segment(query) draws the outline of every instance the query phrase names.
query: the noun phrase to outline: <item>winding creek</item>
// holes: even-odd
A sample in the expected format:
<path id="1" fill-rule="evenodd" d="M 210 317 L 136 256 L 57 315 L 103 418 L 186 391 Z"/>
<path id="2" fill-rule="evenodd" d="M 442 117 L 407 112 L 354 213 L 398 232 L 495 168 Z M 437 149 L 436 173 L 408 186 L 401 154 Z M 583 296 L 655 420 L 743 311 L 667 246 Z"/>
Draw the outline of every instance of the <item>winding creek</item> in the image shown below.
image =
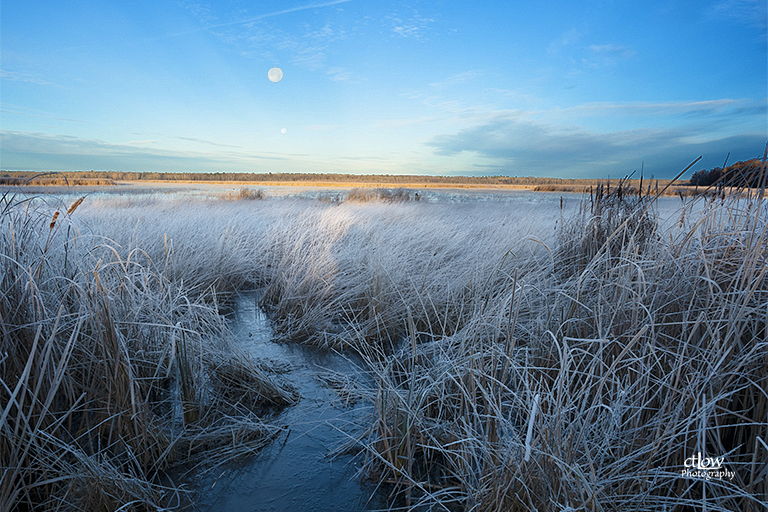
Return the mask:
<path id="1" fill-rule="evenodd" d="M 343 448 L 369 424 L 370 406 L 364 402 L 348 403 L 327 384 L 327 377 L 349 379 L 362 383 L 371 379 L 353 361 L 339 354 L 312 347 L 289 343 L 274 343 L 271 322 L 263 311 L 257 307 L 254 293 L 242 295 L 237 299 L 232 327 L 239 344 L 256 358 L 265 359 L 290 368 L 285 377 L 297 387 L 301 397 L 298 403 L 285 409 L 274 418 L 274 423 L 285 426 L 286 430 L 256 455 L 224 465 L 212 474 L 196 481 L 195 509 L 202 512 L 218 510 L 260 512 L 293 510 L 312 511 L 341 510 L 353 512 L 387 508 L 385 493 L 372 485 L 361 483 L 358 471 L 362 463 L 361 456 L 343 452 Z"/>

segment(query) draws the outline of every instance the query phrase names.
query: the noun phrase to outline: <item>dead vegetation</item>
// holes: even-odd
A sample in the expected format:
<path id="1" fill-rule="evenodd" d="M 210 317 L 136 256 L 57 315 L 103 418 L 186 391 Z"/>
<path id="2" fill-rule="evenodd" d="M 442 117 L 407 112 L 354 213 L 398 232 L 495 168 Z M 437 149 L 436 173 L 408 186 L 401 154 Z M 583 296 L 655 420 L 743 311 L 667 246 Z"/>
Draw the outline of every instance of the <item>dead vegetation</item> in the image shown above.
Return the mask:
<path id="1" fill-rule="evenodd" d="M 763 510 L 768 503 L 768 420 L 768 340 L 765 333 L 768 316 L 768 213 L 761 192 L 740 200 L 710 200 L 701 218 L 665 238 L 657 235 L 647 201 L 621 199 L 617 191 L 595 198 L 560 236 L 550 268 L 538 269 L 540 278 L 514 278 L 492 291 L 488 308 L 450 336 L 416 330 L 411 323 L 404 347 L 377 366 L 376 418 L 368 440 L 368 475 L 397 485 L 407 508 L 419 506 L 448 510 Z M 687 460 L 699 453 L 720 458 L 729 475 L 709 478 L 686 476 Z"/>
<path id="2" fill-rule="evenodd" d="M 258 414 L 264 407 L 283 406 L 297 399 L 294 392 L 269 373 L 234 357 L 221 345 L 227 330 L 216 308 L 216 292 L 210 288 L 198 294 L 166 276 L 172 254 L 157 263 L 139 248 L 128 248 L 126 258 L 109 240 L 85 236 L 72 221 L 81 200 L 53 211 L 5 194 L 0 201 L 0 326 L 0 464 L 3 469 L 0 484 L 0 510 L 155 510 L 176 499 L 176 490 L 162 484 L 161 474 L 173 463 L 204 452 L 208 464 L 214 454 L 226 457 L 260 446 L 280 429 L 260 421 Z M 235 405 L 227 397 L 235 391 L 241 400 Z"/>
<path id="3" fill-rule="evenodd" d="M 652 195 L 637 195 L 613 185 L 593 193 L 576 214 L 557 221 L 527 207 L 523 215 L 496 204 L 479 207 L 384 201 L 352 202 L 233 201 L 209 206 L 156 206 L 84 212 L 91 235 L 76 234 L 71 211 L 45 212 L 7 201 L 3 204 L 2 257 L 2 435 L 2 505 L 43 503 L 42 508 L 152 508 L 173 494 L 155 477 L 170 462 L 212 450 L 224 457 L 258 447 L 277 431 L 258 418 L 263 408 L 292 402 L 296 396 L 273 371 L 217 345 L 225 328 L 218 309 L 222 291 L 255 285 L 281 339 L 357 351 L 366 362 L 376 382 L 372 390 L 330 372 L 322 378 L 345 400 L 371 399 L 375 411 L 368 433 L 360 439 L 367 477 L 390 485 L 404 508 L 443 510 L 711 510 L 764 510 L 768 504 L 768 277 L 768 210 L 762 190 L 728 197 L 702 197 L 682 208 L 675 228 L 661 230 Z M 717 457 L 733 476 L 707 479 L 683 474 L 690 456 Z"/>

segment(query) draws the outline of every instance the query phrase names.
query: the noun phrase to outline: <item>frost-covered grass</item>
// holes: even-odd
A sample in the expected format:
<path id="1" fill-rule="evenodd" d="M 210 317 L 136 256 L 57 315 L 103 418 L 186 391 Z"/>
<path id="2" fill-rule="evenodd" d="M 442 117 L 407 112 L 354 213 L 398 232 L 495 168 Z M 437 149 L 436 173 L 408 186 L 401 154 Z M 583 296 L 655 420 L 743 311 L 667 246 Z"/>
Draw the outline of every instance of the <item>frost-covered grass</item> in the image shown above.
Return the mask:
<path id="1" fill-rule="evenodd" d="M 168 261 L 166 273 L 172 280 L 201 291 L 211 287 L 219 292 L 245 287 L 263 288 L 263 303 L 272 314 L 281 338 L 339 347 L 352 344 L 384 348 L 400 342 L 409 309 L 419 327 L 438 335 L 455 332 L 477 308 L 487 307 L 488 291 L 515 274 L 528 272 L 551 259 L 546 246 L 554 240 L 561 212 L 544 207 L 513 208 L 508 204 L 480 204 L 365 203 L 328 204 L 316 201 L 283 199 L 254 202 L 162 202 L 86 208 L 81 220 L 94 236 L 103 236 L 119 247 L 140 247 L 152 261 Z"/>
<path id="2" fill-rule="evenodd" d="M 196 425 L 201 436 L 233 418 L 257 420 L 231 404 L 226 388 L 203 398 L 201 391 L 184 392 L 185 371 L 215 375 L 207 361 L 244 381 L 272 387 L 258 395 L 289 403 L 291 394 L 255 364 L 244 372 L 212 346 L 223 336 L 218 312 L 234 290 L 256 287 L 283 340 L 357 351 L 368 361 L 377 385 L 369 394 L 376 411 L 362 444 L 367 454 L 365 475 L 395 485 L 407 505 L 470 510 L 762 510 L 768 503 L 768 385 L 766 208 L 758 199 L 711 201 L 683 214 L 671 229 L 661 229 L 648 202 L 607 196 L 577 212 L 508 204 L 324 203 L 311 200 L 87 202 L 49 227 L 52 211 L 7 207 L 3 218 L 3 346 L 13 348 L 2 362 L 4 417 L 0 420 L 5 446 L 31 446 L 6 464 L 17 469 L 1 490 L 7 503 L 71 489 L 68 499 L 84 490 L 72 485 L 75 461 L 91 468 L 109 462 L 109 473 L 131 482 L 151 482 L 157 466 L 133 479 L 144 458 L 160 461 L 173 440 L 163 444 L 146 433 L 172 431 L 164 417 L 137 415 L 173 391 L 184 405 L 185 440 Z M 42 401 L 23 368 L 40 366 L 33 357 L 50 359 L 49 367 L 73 376 L 45 393 L 57 398 L 66 390 L 90 389 L 93 380 L 131 382 L 115 400 L 74 392 L 50 418 L 51 432 L 28 429 L 30 417 L 46 417 Z M 734 472 L 733 480 L 684 478 L 685 460 L 698 453 L 724 458 L 723 468 Z M 112 434 L 106 449 L 68 449 L 105 424 L 114 433 L 139 421 L 168 425 L 140 435 Z M 89 345 L 82 355 L 70 355 L 67 343 L 86 332 Z M 63 425 L 72 418 L 96 417 L 86 430 Z M 107 373 L 88 373 L 103 360 L 116 361 Z M 114 499 L 116 506 L 144 498 L 127 492 Z M 25 400 L 19 407 L 8 400 L 18 385 Z M 48 460 L 71 464 L 55 474 Z"/>
<path id="3" fill-rule="evenodd" d="M 177 461 L 211 460 L 258 449 L 281 429 L 262 421 L 259 413 L 266 407 L 283 406 L 297 400 L 292 388 L 255 362 L 228 349 L 226 325 L 219 313 L 214 287 L 190 287 L 174 277 L 172 246 L 153 256 L 128 240 L 124 246 L 77 222 L 79 201 L 51 208 L 18 201 L 6 194 L 0 203 L 0 510 L 152 510 L 179 502 L 177 491 L 162 476 L 164 470 Z"/>
<path id="4" fill-rule="evenodd" d="M 437 337 L 417 326 L 409 329 L 410 342 L 377 366 L 376 417 L 368 439 L 370 476 L 397 484 L 409 505 L 478 510 L 762 510 L 768 503 L 768 343 L 765 326 L 768 319 L 768 216 L 764 201 L 710 202 L 700 218 L 684 220 L 673 233 L 657 233 L 653 219 L 641 214 L 646 205 L 607 201 L 571 220 L 555 245 L 554 258 L 487 288 L 486 308 L 476 310 L 455 333 Z M 683 476 L 688 458 L 698 454 L 719 459 L 730 476 L 707 478 Z"/>

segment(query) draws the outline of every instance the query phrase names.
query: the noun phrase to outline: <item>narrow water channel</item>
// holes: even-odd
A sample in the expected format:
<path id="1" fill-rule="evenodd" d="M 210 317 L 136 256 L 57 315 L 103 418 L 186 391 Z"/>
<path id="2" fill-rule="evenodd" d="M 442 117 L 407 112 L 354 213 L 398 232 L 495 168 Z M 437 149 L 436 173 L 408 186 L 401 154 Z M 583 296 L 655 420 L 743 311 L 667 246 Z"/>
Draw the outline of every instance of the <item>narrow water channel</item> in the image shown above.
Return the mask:
<path id="1" fill-rule="evenodd" d="M 366 427 L 370 417 L 370 404 L 345 402 L 335 391 L 320 381 L 323 375 L 331 374 L 357 380 L 368 378 L 358 365 L 338 354 L 296 344 L 280 344 L 273 341 L 270 321 L 257 305 L 252 293 L 241 297 L 237 300 L 232 328 L 240 345 L 255 357 L 273 361 L 291 368 L 285 376 L 298 388 L 301 400 L 276 416 L 275 423 L 286 426 L 286 430 L 253 458 L 237 461 L 224 466 L 199 483 L 195 509 L 199 511 L 247 511 L 252 512 L 281 511 L 362 511 L 386 509 L 386 497 L 371 485 L 361 484 L 357 473 L 362 462 L 359 456 L 335 453 Z"/>

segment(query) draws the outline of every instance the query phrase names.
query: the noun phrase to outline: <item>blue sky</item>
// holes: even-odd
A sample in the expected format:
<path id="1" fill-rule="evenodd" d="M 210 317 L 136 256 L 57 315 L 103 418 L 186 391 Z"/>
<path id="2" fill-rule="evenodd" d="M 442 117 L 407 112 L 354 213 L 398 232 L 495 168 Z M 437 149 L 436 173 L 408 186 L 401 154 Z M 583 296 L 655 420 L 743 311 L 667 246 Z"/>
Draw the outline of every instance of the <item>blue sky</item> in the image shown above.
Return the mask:
<path id="1" fill-rule="evenodd" d="M 644 165 L 646 176 L 671 177 L 701 154 L 704 158 L 697 168 L 718 166 L 730 152 L 729 162 L 761 156 L 768 140 L 768 11 L 764 0 L 658 1 L 395 2 L 355 0 L 235 1 L 128 1 L 4 1 L 0 15 L 0 165 L 4 169 L 60 170 L 89 169 L 174 172 L 340 172 L 345 173 L 591 177 L 622 176 Z M 285 72 L 280 83 L 269 82 L 266 72 L 275 65 Z"/>

